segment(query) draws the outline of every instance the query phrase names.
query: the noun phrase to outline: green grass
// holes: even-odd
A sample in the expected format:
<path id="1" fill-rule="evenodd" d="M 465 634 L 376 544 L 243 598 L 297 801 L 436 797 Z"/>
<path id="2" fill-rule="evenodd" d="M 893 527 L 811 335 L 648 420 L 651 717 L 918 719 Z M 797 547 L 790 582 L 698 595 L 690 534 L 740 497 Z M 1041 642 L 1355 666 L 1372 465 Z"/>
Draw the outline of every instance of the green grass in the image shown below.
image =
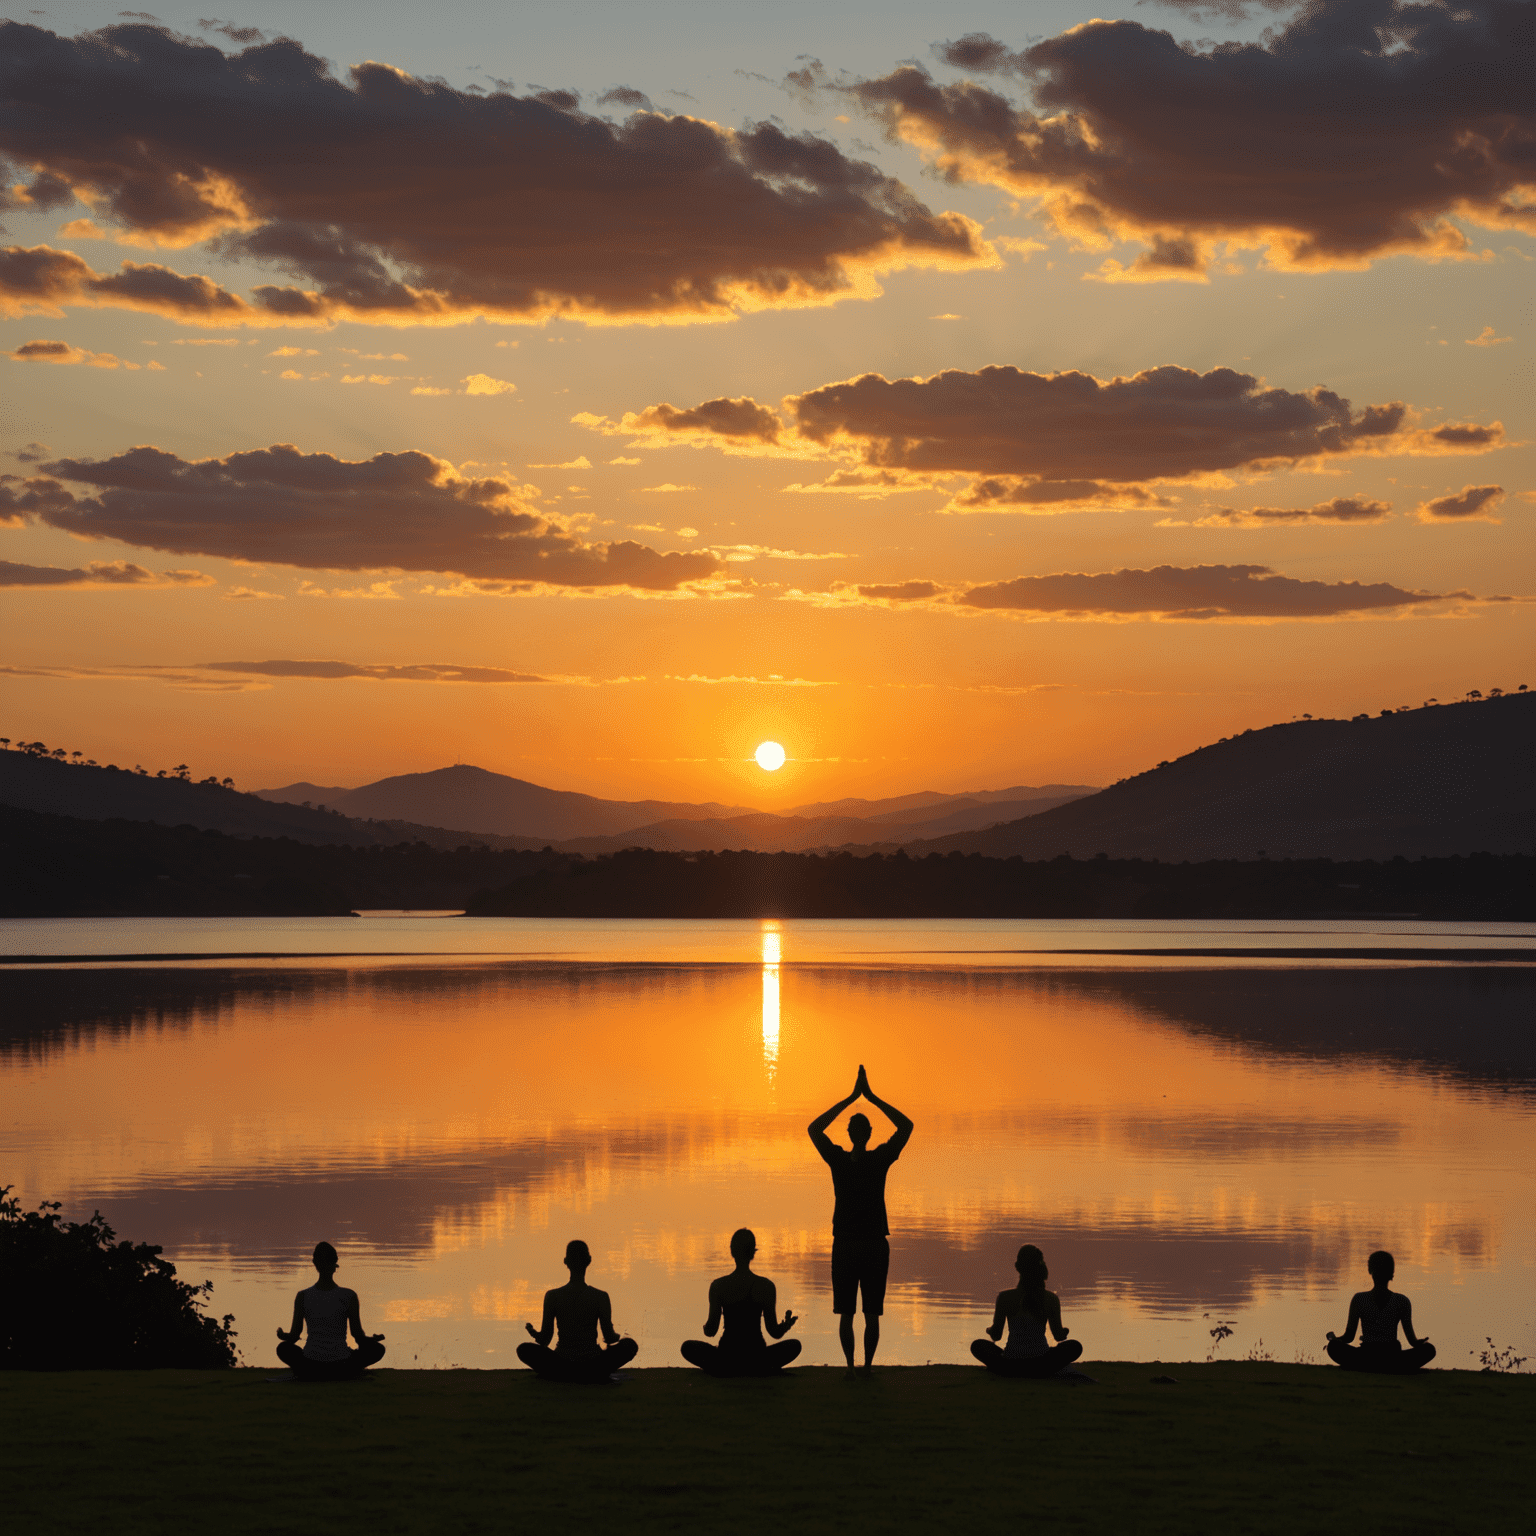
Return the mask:
<path id="1" fill-rule="evenodd" d="M 1100 1530 L 1143 1532 L 1501 1531 L 1529 1529 L 1536 1377 L 1438 1371 L 1407 1379 L 1348 1377 L 1328 1368 L 1235 1362 L 1210 1365 L 1089 1364 L 1097 1386 L 997 1381 L 975 1367 L 885 1368 L 862 1380 L 831 1369 L 803 1369 L 777 1381 L 717 1382 L 688 1370 L 632 1370 L 618 1387 L 549 1386 L 526 1372 L 375 1372 L 370 1380 L 334 1386 L 294 1386 L 277 1371 L 0 1374 L 0 1424 L 7 1467 L 6 1522 L 13 1531 L 382 1533 L 535 1530 L 817 1532 Z M 1165 1369 L 1179 1384 L 1152 1384 Z"/>

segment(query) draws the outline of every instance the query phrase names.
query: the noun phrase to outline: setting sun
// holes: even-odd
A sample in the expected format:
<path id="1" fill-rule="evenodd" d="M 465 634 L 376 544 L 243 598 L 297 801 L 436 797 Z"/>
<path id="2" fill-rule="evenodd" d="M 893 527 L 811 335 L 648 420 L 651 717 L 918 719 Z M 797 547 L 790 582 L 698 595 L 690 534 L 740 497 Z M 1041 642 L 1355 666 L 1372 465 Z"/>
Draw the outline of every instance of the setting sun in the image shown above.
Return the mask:
<path id="1" fill-rule="evenodd" d="M 754 754 L 756 762 L 763 769 L 771 772 L 780 769 L 786 760 L 786 752 L 780 744 L 770 741 L 760 743 Z"/>

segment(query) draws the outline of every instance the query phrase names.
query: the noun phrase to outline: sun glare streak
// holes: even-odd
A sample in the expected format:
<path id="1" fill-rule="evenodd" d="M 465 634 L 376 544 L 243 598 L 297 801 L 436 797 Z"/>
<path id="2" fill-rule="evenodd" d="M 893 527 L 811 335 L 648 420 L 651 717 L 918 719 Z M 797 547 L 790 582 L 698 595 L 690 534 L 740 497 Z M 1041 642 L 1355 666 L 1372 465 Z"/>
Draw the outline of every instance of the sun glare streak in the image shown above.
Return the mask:
<path id="1" fill-rule="evenodd" d="M 762 977 L 762 1006 L 761 1025 L 763 1057 L 771 1085 L 775 1077 L 779 1055 L 780 1029 L 780 1000 L 779 969 L 781 958 L 781 934 L 777 927 L 765 925 L 761 933 Z"/>

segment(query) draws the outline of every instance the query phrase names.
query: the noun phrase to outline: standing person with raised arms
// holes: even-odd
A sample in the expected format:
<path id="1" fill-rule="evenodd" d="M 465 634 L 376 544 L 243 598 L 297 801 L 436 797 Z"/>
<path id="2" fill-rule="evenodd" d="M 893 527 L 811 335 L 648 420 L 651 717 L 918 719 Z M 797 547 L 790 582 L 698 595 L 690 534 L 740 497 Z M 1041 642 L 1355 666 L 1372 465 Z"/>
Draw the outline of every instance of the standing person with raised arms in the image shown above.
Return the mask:
<path id="1" fill-rule="evenodd" d="M 860 1065 L 853 1092 L 816 1118 L 807 1129 L 810 1138 L 832 1173 L 835 1196 L 832 1257 L 833 1307 L 839 1318 L 839 1337 L 850 1373 L 855 1367 L 854 1315 L 861 1295 L 864 1315 L 864 1370 L 870 1371 L 878 1344 L 889 1265 L 889 1228 L 885 1200 L 886 1175 L 909 1141 L 915 1125 L 907 1116 L 872 1092 L 864 1065 Z M 847 1123 L 852 1150 L 838 1146 L 825 1134 L 834 1119 L 863 1096 L 896 1126 L 895 1135 L 875 1149 L 868 1146 L 873 1129 L 869 1118 L 858 1112 Z"/>

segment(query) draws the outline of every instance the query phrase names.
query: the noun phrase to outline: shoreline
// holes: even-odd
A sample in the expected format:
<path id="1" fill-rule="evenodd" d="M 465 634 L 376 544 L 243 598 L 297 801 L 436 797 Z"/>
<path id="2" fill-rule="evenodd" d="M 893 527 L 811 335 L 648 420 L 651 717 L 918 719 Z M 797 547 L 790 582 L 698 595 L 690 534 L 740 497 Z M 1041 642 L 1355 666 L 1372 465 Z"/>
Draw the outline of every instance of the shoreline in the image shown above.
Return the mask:
<path id="1" fill-rule="evenodd" d="M 616 1387 L 561 1387 L 521 1370 L 394 1370 L 383 1364 L 360 1382 L 291 1390 L 280 1365 L 211 1372 L 0 1373 L 0 1425 L 16 1469 L 8 1502 L 19 1530 L 287 1532 L 307 1531 L 473 1532 L 590 1521 L 617 1531 L 653 1532 L 1017 1532 L 1022 1523 L 1048 1530 L 1203 1531 L 1524 1530 L 1529 1514 L 1528 1450 L 1536 1416 L 1536 1376 L 1433 1369 L 1407 1377 L 1362 1377 L 1331 1367 L 1233 1361 L 1215 1363 L 1083 1362 L 1095 1385 L 999 1380 L 976 1366 L 888 1366 L 850 1379 L 842 1367 L 795 1367 L 780 1378 L 718 1381 L 686 1366 L 629 1369 Z"/>

